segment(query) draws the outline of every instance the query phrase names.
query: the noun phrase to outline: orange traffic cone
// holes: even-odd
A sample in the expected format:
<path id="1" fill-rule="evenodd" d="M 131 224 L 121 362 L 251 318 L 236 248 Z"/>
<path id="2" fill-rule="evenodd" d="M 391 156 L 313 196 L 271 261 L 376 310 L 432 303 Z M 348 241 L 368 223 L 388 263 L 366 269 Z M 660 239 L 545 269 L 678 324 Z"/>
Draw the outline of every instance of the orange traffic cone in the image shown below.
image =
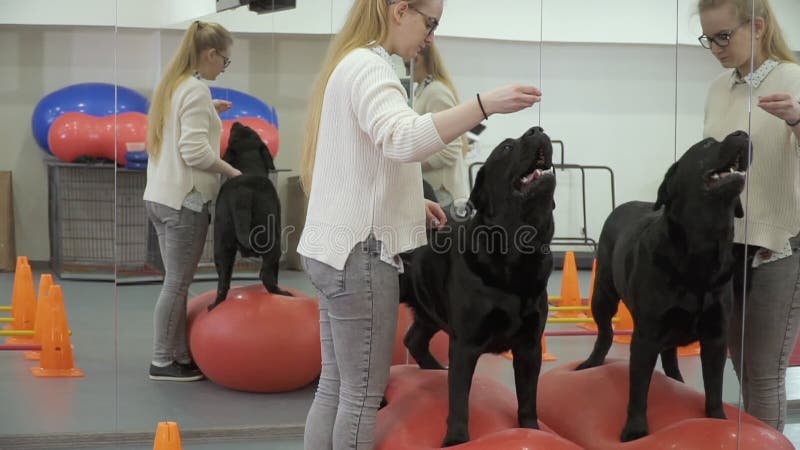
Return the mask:
<path id="1" fill-rule="evenodd" d="M 632 316 L 630 312 L 624 303 L 620 301 L 616 317 L 620 320 L 613 326 L 614 330 L 625 331 L 633 331 L 634 328 Z M 633 335 L 615 335 L 612 340 L 617 343 L 630 344 Z"/>
<path id="2" fill-rule="evenodd" d="M 34 325 L 34 330 L 33 345 L 42 345 L 42 336 L 44 332 L 43 326 L 45 311 L 52 305 L 47 301 L 50 288 L 53 284 L 53 279 L 51 274 L 42 274 L 40 278 L 38 294 L 36 306 L 36 313 Z M 26 360 L 30 360 L 39 361 L 41 352 L 37 350 L 35 351 L 29 351 L 25 352 L 24 356 Z"/>
<path id="3" fill-rule="evenodd" d="M 554 355 L 547 352 L 546 337 L 543 333 L 541 340 L 542 352 L 542 362 L 556 361 L 558 358 Z"/>
<path id="4" fill-rule="evenodd" d="M 21 297 L 18 293 L 19 291 L 17 287 L 18 283 L 17 281 L 22 269 L 24 265 L 29 265 L 25 256 L 18 256 L 16 260 L 14 283 L 11 300 L 11 306 L 10 310 L 13 318 L 17 315 L 21 309 L 20 301 Z M 3 329 L 10 330 L 16 330 L 14 321 L 10 324 L 5 326 Z M 21 283 L 20 288 L 21 290 Z"/>
<path id="5" fill-rule="evenodd" d="M 33 280 L 31 268 L 28 264 L 19 264 L 16 270 L 12 298 L 12 313 L 14 320 L 12 324 L 5 328 L 9 330 L 33 330 L 36 312 L 35 286 Z M 20 345 L 31 344 L 33 341 L 32 337 L 26 337 L 14 336 L 5 339 L 6 344 L 15 345 Z"/>
<path id="6" fill-rule="evenodd" d="M 178 424 L 175 422 L 159 422 L 156 433 L 153 450 L 182 450 L 182 446 Z"/>
<path id="7" fill-rule="evenodd" d="M 595 258 L 593 262 L 591 274 L 589 292 L 588 303 L 589 309 L 587 313 L 587 318 L 592 318 L 591 308 L 594 290 L 594 285 L 596 276 L 597 264 L 597 259 Z M 596 323 L 592 322 L 588 322 L 586 323 L 578 324 L 577 326 L 584 329 L 591 331 L 597 331 L 597 327 Z"/>
<path id="8" fill-rule="evenodd" d="M 564 256 L 564 260 L 562 272 L 561 294 L 558 306 L 582 306 L 582 301 L 580 293 L 580 288 L 578 280 L 578 276 L 574 252 L 568 250 Z M 585 314 L 579 311 L 558 311 L 552 316 L 557 318 L 568 317 L 585 317 Z"/>
<path id="9" fill-rule="evenodd" d="M 678 357 L 689 356 L 700 356 L 700 345 L 698 340 L 686 346 L 678 347 Z"/>
<path id="10" fill-rule="evenodd" d="M 49 307 L 44 311 L 43 322 L 42 349 L 39 367 L 30 367 L 31 372 L 38 377 L 84 377 L 83 371 L 74 366 L 73 355 L 62 291 L 60 285 L 55 285 L 50 288 L 48 296 Z"/>

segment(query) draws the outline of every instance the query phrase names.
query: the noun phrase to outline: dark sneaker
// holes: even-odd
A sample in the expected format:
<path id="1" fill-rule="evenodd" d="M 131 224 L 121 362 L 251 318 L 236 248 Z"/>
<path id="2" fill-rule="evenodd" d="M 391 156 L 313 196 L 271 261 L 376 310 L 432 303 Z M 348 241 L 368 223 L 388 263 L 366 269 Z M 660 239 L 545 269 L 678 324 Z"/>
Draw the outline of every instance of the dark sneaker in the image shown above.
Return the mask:
<path id="1" fill-rule="evenodd" d="M 176 362 L 177 364 L 181 366 L 185 369 L 188 370 L 192 370 L 200 372 L 199 368 L 194 361 L 195 360 L 191 360 L 187 363 Z"/>
<path id="2" fill-rule="evenodd" d="M 176 381 L 182 382 L 197 381 L 204 378 L 203 374 L 197 369 L 192 369 L 186 366 L 174 362 L 165 367 L 159 367 L 151 364 L 149 371 L 149 378 L 153 380 Z"/>

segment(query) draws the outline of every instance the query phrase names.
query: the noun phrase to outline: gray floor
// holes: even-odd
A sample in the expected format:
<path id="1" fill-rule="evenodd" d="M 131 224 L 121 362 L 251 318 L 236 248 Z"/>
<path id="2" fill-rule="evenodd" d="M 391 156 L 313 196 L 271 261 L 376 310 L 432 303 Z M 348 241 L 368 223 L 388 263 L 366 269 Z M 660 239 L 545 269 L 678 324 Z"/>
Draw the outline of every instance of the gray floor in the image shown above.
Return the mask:
<path id="1" fill-rule="evenodd" d="M 97 448 L 152 449 L 152 443 L 142 445 L 152 436 L 159 421 L 179 421 L 185 449 L 278 449 L 283 450 L 303 448 L 299 437 L 313 393 L 312 386 L 287 394 L 254 394 L 231 391 L 207 381 L 192 383 L 151 382 L 146 375 L 151 352 L 153 306 L 160 286 L 156 284 L 132 285 L 57 280 L 63 287 L 77 366 L 86 371 L 86 377 L 78 379 L 38 379 L 31 376 L 28 369 L 31 365 L 16 352 L 0 352 L 0 442 L 0 448 L 67 448 L 56 439 L 44 445 L 42 437 L 70 433 L 70 448 Z M 559 357 L 559 361 L 545 363 L 543 370 L 587 356 L 593 342 L 593 337 L 552 337 L 547 340 L 549 352 Z M 510 361 L 499 356 L 485 355 L 479 363 L 477 373 L 499 379 L 513 389 L 513 376 Z M 702 390 L 699 358 L 680 358 L 681 369 L 688 383 Z M 280 280 L 283 285 L 313 293 L 303 272 L 283 271 Z M 738 383 L 728 363 L 725 381 L 724 401 L 738 404 Z M 2 273 L 0 277 L 0 304 L 10 304 L 13 274 Z M 790 399 L 800 399 L 800 370 L 792 368 L 787 382 Z M 800 415 L 792 411 L 786 433 L 795 443 L 800 442 Z M 197 282 L 192 285 L 191 294 L 196 295 L 215 288 L 214 282 Z M 550 295 L 559 295 L 560 271 L 551 276 Z M 610 357 L 627 357 L 627 346 L 614 344 Z M 584 296 L 588 293 L 589 274 L 582 272 L 580 276 Z M 548 325 L 548 329 L 572 329 L 572 325 Z M 106 443 L 106 447 L 94 446 L 90 443 Z M 253 284 L 250 279 L 234 284 Z M 139 442 L 135 445 L 125 445 L 118 442 Z"/>

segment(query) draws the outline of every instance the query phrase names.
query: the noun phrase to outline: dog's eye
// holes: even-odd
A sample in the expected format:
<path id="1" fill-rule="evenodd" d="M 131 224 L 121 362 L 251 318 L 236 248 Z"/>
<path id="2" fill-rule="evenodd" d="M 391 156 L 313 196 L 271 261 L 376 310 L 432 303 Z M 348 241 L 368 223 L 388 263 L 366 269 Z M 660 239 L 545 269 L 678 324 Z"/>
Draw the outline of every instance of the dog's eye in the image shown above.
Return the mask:
<path id="1" fill-rule="evenodd" d="M 509 151 L 513 150 L 513 147 L 511 145 L 507 144 L 503 146 L 503 150 L 508 152 Z"/>

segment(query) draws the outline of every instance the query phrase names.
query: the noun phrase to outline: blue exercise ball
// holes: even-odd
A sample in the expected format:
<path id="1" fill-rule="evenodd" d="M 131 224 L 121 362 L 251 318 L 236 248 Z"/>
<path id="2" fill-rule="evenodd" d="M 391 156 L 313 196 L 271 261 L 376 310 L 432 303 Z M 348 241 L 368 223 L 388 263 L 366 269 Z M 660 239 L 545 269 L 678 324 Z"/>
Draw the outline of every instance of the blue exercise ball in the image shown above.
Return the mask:
<path id="1" fill-rule="evenodd" d="M 149 106 L 147 98 L 131 89 L 116 85 L 105 83 L 82 83 L 68 86 L 48 94 L 39 101 L 32 114 L 32 128 L 35 139 L 41 148 L 48 153 L 52 154 L 48 144 L 48 135 L 50 127 L 55 119 L 67 112 L 80 112 L 91 116 L 102 117 L 127 112 L 138 112 L 147 114 Z"/>
<path id="2" fill-rule="evenodd" d="M 219 116 L 223 120 L 232 120 L 247 117 L 259 118 L 276 127 L 278 127 L 277 115 L 274 109 L 256 97 L 243 92 L 228 88 L 210 87 L 212 98 L 230 101 L 233 107 Z"/>

